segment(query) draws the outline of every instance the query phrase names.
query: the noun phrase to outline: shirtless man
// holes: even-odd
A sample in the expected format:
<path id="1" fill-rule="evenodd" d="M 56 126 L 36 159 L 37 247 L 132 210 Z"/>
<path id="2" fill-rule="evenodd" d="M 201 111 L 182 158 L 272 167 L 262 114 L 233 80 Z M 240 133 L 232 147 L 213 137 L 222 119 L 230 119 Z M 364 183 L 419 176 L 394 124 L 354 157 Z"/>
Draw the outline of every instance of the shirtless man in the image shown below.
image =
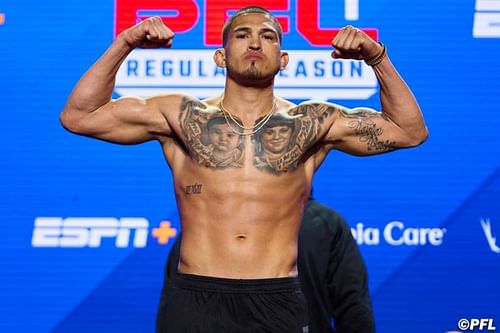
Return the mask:
<path id="1" fill-rule="evenodd" d="M 187 95 L 171 94 L 142 99 L 130 97 L 111 100 L 116 74 L 121 63 L 134 48 L 171 47 L 174 34 L 159 18 L 150 18 L 122 32 L 99 60 L 83 75 L 70 96 L 60 118 L 63 126 L 71 132 L 120 144 L 137 144 L 152 140 L 159 142 L 172 173 L 183 233 L 177 279 L 170 280 L 166 316 L 170 332 L 307 332 L 306 305 L 299 286 L 296 267 L 298 231 L 304 206 L 309 194 L 313 175 L 330 150 L 335 149 L 357 155 L 371 155 L 420 144 L 427 138 L 427 130 L 416 100 L 387 57 L 385 47 L 371 39 L 361 31 L 350 26 L 343 28 L 333 40 L 332 57 L 364 60 L 371 65 L 379 81 L 382 113 L 365 108 L 349 109 L 337 105 L 319 102 L 296 105 L 274 95 L 274 76 L 288 64 L 288 54 L 281 51 L 282 31 L 277 20 L 268 12 L 258 7 L 251 7 L 238 11 L 226 24 L 223 31 L 223 48 L 216 50 L 213 61 L 219 66 L 227 69 L 224 94 L 201 101 Z M 216 166 L 205 138 L 208 120 L 223 115 L 229 125 L 242 139 L 242 163 L 238 166 Z M 293 119 L 295 123 L 293 137 L 294 145 L 265 168 L 255 166 L 255 158 L 258 133 L 271 118 L 275 121 Z M 204 190 L 185 197 L 185 187 L 200 183 Z"/>

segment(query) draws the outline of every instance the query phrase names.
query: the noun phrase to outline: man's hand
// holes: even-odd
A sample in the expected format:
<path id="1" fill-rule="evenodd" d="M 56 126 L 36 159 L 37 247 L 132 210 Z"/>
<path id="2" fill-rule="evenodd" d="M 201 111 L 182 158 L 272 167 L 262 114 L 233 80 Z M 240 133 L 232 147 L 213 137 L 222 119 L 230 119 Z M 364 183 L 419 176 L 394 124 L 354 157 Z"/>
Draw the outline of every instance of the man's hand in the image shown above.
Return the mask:
<path id="1" fill-rule="evenodd" d="M 360 60 L 370 60 L 379 55 L 382 50 L 382 46 L 372 39 L 362 31 L 350 25 L 341 29 L 334 39 L 332 41 L 332 45 L 335 49 L 332 53 L 333 58 L 355 59 Z"/>
<path id="2" fill-rule="evenodd" d="M 170 48 L 175 34 L 165 25 L 160 17 L 151 17 L 122 32 L 119 37 L 124 39 L 125 42 L 132 48 Z"/>

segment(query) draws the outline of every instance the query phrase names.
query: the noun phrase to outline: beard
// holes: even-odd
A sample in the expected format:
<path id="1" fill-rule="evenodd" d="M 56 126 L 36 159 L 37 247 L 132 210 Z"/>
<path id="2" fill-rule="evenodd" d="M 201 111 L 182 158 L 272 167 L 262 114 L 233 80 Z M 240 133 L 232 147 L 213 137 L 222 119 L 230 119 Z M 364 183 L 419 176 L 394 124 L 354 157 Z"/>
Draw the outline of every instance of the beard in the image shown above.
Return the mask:
<path id="1" fill-rule="evenodd" d="M 274 71 L 266 72 L 259 70 L 253 61 L 250 66 L 243 71 L 239 72 L 229 63 L 227 65 L 227 75 L 234 79 L 238 82 L 241 82 L 247 85 L 254 86 L 266 86 L 274 82 L 274 78 L 279 71 L 279 66 Z"/>
<path id="2" fill-rule="evenodd" d="M 263 72 L 261 71 L 256 67 L 254 62 L 252 62 L 251 66 L 241 73 L 241 76 L 246 79 L 249 80 L 261 80 L 265 78 L 265 76 Z"/>

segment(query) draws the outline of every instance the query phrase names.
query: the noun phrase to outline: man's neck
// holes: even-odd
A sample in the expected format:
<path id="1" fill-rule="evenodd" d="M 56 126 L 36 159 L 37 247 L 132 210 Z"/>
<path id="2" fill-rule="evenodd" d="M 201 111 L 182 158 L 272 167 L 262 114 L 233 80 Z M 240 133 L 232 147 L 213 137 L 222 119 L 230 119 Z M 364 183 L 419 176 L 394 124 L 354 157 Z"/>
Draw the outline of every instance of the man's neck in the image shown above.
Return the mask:
<path id="1" fill-rule="evenodd" d="M 227 80 L 222 98 L 221 96 L 224 107 L 233 115 L 243 118 L 249 118 L 256 119 L 268 113 L 272 109 L 275 102 L 274 97 L 274 89 L 273 85 L 263 88 L 248 87 L 237 84 L 233 81 Z"/>

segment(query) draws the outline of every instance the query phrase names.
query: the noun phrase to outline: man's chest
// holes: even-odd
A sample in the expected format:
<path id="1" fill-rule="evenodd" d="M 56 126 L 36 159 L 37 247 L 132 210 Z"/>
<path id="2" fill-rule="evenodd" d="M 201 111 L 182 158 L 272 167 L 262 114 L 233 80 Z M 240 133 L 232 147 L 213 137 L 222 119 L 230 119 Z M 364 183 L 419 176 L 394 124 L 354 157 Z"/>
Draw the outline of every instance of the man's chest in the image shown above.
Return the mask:
<path id="1" fill-rule="evenodd" d="M 197 105 L 187 105 L 179 115 L 179 137 L 193 161 L 203 166 L 218 169 L 253 167 L 271 174 L 278 174 L 295 170 L 303 160 L 309 150 L 317 143 L 321 130 L 320 119 L 313 114 L 307 113 L 291 115 L 278 112 L 264 116 L 255 120 L 254 124 L 245 126 L 240 119 L 217 108 L 204 108 Z"/>

